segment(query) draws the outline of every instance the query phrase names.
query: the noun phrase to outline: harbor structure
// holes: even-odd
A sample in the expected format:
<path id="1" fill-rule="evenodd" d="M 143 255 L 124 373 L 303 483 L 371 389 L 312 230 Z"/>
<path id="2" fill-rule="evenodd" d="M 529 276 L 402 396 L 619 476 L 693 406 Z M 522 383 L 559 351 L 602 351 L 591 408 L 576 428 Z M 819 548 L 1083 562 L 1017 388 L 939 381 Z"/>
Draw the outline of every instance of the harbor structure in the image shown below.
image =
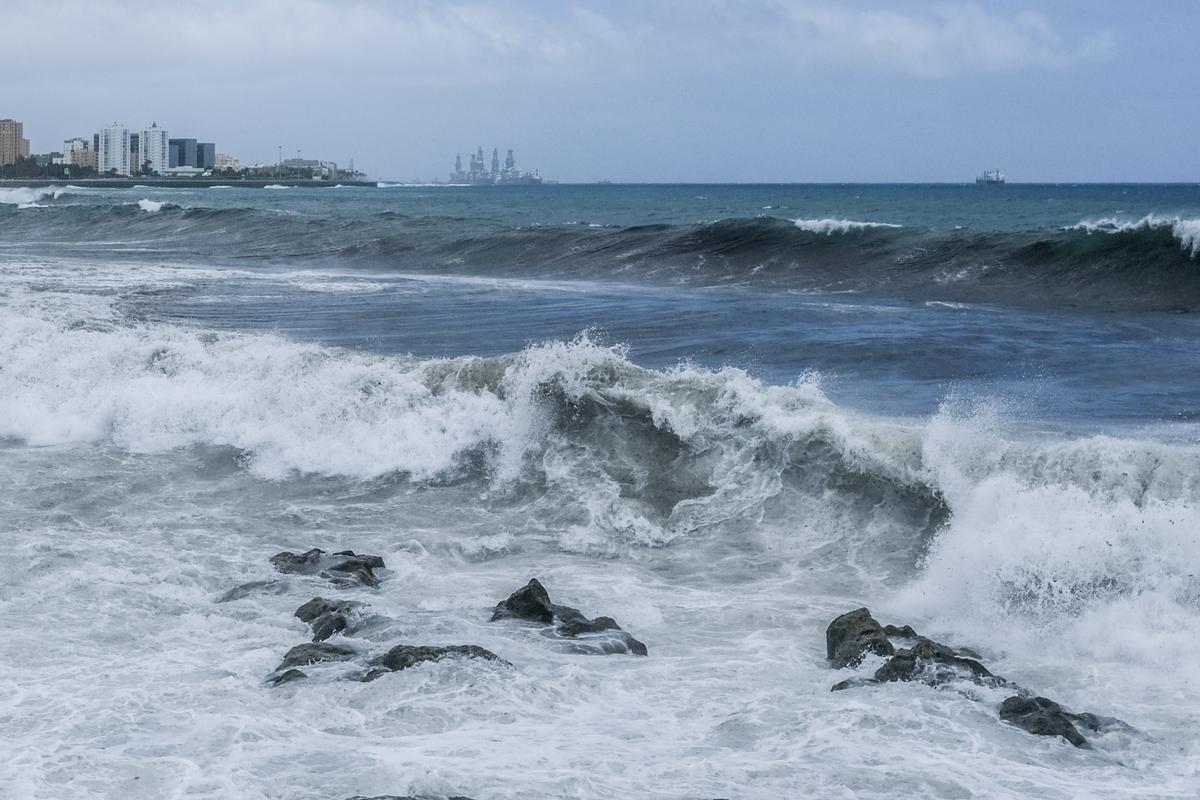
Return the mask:
<path id="1" fill-rule="evenodd" d="M 0 120 L 0 165 L 8 165 L 15 164 L 18 159 L 28 158 L 30 154 L 30 147 L 29 140 L 23 137 L 23 123 L 7 118 Z"/>
<path id="2" fill-rule="evenodd" d="M 475 185 L 537 185 L 543 182 L 538 171 L 526 172 L 518 168 L 512 149 L 508 149 L 503 168 L 501 167 L 498 148 L 493 148 L 490 165 L 486 162 L 483 147 L 479 146 L 474 154 L 470 155 L 468 168 L 464 171 L 461 154 L 456 155 L 454 169 L 450 176 L 451 183 Z"/>

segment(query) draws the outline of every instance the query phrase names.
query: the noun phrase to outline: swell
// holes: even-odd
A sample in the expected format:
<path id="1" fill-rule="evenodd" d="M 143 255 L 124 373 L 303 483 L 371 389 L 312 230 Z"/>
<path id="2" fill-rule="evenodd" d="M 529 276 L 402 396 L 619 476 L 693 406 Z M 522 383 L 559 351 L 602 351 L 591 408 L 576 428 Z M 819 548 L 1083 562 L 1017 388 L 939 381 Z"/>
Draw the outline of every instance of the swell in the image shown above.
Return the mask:
<path id="1" fill-rule="evenodd" d="M 390 211 L 367 215 L 320 217 L 259 208 L 189 207 L 148 201 L 111 205 L 81 202 L 69 192 L 49 191 L 38 194 L 36 207 L 0 206 L 6 248 L 88 248 L 91 242 L 136 243 L 145 255 L 188 253 L 213 259 L 302 260 L 374 269 L 514 276 L 537 278 L 641 281 L 698 286 L 735 286 L 796 291 L 880 293 L 929 300 L 1050 305 L 1106 309 L 1195 311 L 1200 309 L 1200 221 L 1148 217 L 1134 221 L 1099 220 L 1070 228 L 1007 232 L 902 228 L 882 222 L 837 219 L 789 220 L 770 217 L 728 219 L 687 225 L 646 225 L 627 227 L 568 225 L 511 227 L 492 220 L 456 217 L 412 217 Z"/>

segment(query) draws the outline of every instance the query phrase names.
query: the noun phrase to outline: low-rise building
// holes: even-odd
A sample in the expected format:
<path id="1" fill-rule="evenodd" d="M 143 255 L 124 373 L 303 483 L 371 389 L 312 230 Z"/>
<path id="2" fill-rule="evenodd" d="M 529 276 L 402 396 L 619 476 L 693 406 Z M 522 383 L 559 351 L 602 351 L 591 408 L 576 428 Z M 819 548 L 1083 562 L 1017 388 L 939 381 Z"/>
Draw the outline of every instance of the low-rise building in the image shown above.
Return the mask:
<path id="1" fill-rule="evenodd" d="M 218 170 L 231 170 L 239 172 L 243 169 L 240 160 L 227 154 L 221 153 L 216 153 L 214 167 Z"/>
<path id="2" fill-rule="evenodd" d="M 66 165 L 92 168 L 96 169 L 96 154 L 91 145 L 91 140 L 75 137 L 64 141 L 62 163 Z"/>

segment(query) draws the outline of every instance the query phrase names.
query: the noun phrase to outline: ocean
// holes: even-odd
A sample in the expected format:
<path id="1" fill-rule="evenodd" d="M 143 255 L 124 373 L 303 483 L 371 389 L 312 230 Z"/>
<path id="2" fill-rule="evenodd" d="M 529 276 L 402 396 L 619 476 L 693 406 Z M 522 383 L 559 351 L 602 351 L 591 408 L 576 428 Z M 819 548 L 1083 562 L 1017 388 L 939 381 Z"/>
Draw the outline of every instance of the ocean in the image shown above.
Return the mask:
<path id="1" fill-rule="evenodd" d="M 517 798 L 1196 798 L 1200 784 L 1200 185 L 831 185 L 450 187 L 381 185 L 375 188 L 0 188 L 0 523 L 7 552 L 1 563 L 0 798 L 337 798 L 381 794 Z M 951 680 L 866 683 L 886 657 L 835 670 L 827 659 L 826 628 L 836 616 L 866 605 L 876 618 L 973 654 L 1006 683 Z M 615 620 L 649 655 L 582 653 L 608 633 L 568 636 L 538 623 L 491 619 L 493 607 L 534 577 L 556 603 Z M 1024 692 L 1125 722 L 1086 731 L 1087 749 L 1000 721 L 1001 701 Z M 343 654 L 300 667 L 306 677 L 273 685 L 285 653 L 313 636 L 293 612 L 312 597 L 357 602 L 328 641 Z M 387 565 L 357 573 L 279 572 L 270 557 L 314 548 L 379 555 Z M 452 655 L 365 681 L 363 670 L 396 645 L 480 645 L 499 659 Z"/>

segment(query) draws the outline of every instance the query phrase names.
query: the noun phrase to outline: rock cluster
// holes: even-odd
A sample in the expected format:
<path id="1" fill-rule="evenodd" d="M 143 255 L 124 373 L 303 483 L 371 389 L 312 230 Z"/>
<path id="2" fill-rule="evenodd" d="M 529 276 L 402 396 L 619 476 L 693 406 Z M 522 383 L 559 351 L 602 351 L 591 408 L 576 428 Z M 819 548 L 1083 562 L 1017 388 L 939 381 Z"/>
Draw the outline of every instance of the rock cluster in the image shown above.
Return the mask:
<path id="1" fill-rule="evenodd" d="M 1061 737 L 1077 747 L 1091 747 L 1078 729 L 1079 725 L 1093 732 L 1103 732 L 1118 728 L 1130 730 L 1129 726 L 1117 719 L 1086 713 L 1070 713 L 1052 700 L 1041 697 L 992 673 L 980 662 L 978 654 L 966 649 L 955 649 L 922 636 L 909 626 L 881 626 L 866 608 L 859 608 L 837 617 L 828 627 L 826 633 L 827 657 L 834 668 L 858 666 L 869 653 L 890 659 L 867 678 L 851 678 L 835 684 L 831 690 L 837 691 L 865 685 L 899 681 L 918 682 L 937 687 L 954 683 L 967 682 L 980 686 L 1006 689 L 1015 693 L 1003 701 L 999 709 L 1000 719 L 1035 734 Z M 905 646 L 897 648 L 893 638 Z"/>
<path id="2" fill-rule="evenodd" d="M 512 665 L 489 650 L 474 644 L 438 645 L 397 644 L 374 658 L 366 648 L 328 641 L 331 637 L 353 635 L 387 620 L 369 613 L 369 606 L 362 601 L 316 596 L 299 606 L 293 615 L 309 626 L 312 640 L 292 647 L 265 681 L 274 687 L 310 677 L 302 668 L 315 664 L 345 662 L 349 668 L 341 677 L 364 682 L 421 664 L 449 659 L 474 659 Z M 495 606 L 491 620 L 515 619 L 544 624 L 543 634 L 560 642 L 571 652 L 585 654 L 627 653 L 644 656 L 648 653 L 645 645 L 623 630 L 612 617 L 602 616 L 590 620 L 577 609 L 552 603 L 546 590 L 536 578 Z M 382 580 L 375 570 L 386 569 L 382 557 L 343 550 L 331 553 L 315 548 L 299 553 L 285 551 L 270 557 L 270 563 L 284 575 L 320 576 L 339 589 L 378 588 Z M 285 579 L 249 582 L 224 593 L 216 602 L 228 602 L 261 592 L 283 593 L 291 587 Z"/>
<path id="3" fill-rule="evenodd" d="M 626 653 L 644 656 L 648 654 L 646 645 L 623 630 L 611 617 L 601 616 L 590 620 L 576 608 L 552 603 L 545 587 L 534 577 L 525 585 L 496 606 L 491 617 L 492 621 L 515 619 L 538 623 L 547 626 L 545 633 L 552 638 L 563 640 L 563 644 L 572 652 L 584 654 L 619 654 Z"/>
<path id="4" fill-rule="evenodd" d="M 319 575 L 340 587 L 350 587 L 358 585 L 376 588 L 380 585 L 380 580 L 373 570 L 386 568 L 382 558 L 378 556 L 357 554 L 351 550 L 344 550 L 330 554 L 316 547 L 300 554 L 285 551 L 272 556 L 270 561 L 279 572 L 287 574 Z"/>

